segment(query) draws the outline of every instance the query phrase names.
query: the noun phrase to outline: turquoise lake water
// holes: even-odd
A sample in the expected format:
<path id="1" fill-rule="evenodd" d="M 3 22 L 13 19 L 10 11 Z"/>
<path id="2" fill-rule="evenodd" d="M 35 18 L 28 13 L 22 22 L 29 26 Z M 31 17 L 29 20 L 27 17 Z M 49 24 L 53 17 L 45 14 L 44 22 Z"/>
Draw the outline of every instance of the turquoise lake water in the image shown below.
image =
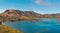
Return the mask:
<path id="1" fill-rule="evenodd" d="M 60 19 L 51 19 L 44 18 L 40 19 L 37 19 L 37 21 L 22 21 L 10 22 L 5 22 L 4 25 L 17 29 L 25 33 L 60 33 Z"/>

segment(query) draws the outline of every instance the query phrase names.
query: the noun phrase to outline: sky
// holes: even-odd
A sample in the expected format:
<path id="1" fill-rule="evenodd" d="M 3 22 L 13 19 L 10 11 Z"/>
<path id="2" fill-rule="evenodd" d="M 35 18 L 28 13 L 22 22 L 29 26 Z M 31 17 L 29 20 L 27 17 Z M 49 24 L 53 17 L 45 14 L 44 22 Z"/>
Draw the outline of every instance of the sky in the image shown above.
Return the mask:
<path id="1" fill-rule="evenodd" d="M 60 13 L 60 0 L 0 0 L 0 13 L 1 13 L 8 9 L 18 9 L 24 11 L 32 11 L 42 14 L 49 14 L 56 13 Z"/>

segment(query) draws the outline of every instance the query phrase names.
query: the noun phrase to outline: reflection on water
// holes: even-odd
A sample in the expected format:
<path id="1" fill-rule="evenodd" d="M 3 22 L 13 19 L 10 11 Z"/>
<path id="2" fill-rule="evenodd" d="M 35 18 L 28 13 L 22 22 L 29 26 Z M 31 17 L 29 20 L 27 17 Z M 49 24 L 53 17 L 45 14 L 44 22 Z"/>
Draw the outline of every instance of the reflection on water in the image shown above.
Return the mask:
<path id="1" fill-rule="evenodd" d="M 41 18 L 43 19 L 37 19 L 37 21 L 23 21 L 11 22 L 5 22 L 4 25 L 12 27 L 22 31 L 22 32 L 27 33 L 60 33 L 60 19 L 47 19 Z"/>

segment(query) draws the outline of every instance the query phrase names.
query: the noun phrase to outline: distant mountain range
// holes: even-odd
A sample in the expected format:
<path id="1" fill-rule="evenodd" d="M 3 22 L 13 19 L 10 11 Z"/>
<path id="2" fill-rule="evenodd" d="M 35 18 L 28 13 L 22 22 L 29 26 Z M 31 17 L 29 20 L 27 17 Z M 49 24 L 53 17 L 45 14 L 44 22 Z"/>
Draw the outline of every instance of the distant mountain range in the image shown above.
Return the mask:
<path id="1" fill-rule="evenodd" d="M 2 20 L 4 19 L 4 20 L 9 21 L 9 20 L 29 20 L 29 19 L 36 19 L 36 18 L 60 18 L 60 13 L 57 14 L 45 14 L 43 15 L 32 11 L 21 11 L 21 10 L 10 9 L 5 11 L 6 11 L 0 14 L 0 19 L 2 19 Z M 2 19 L 2 18 L 4 18 Z"/>

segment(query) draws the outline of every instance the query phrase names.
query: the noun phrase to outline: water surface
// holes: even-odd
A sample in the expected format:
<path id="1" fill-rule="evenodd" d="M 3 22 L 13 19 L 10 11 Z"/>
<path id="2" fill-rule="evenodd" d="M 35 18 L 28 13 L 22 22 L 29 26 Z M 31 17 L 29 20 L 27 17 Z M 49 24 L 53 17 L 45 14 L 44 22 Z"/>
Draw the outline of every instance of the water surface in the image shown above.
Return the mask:
<path id="1" fill-rule="evenodd" d="M 37 19 L 37 21 L 22 21 L 10 22 L 5 22 L 4 25 L 17 29 L 25 33 L 60 33 L 60 19 L 51 19 L 44 18 L 40 19 Z"/>

